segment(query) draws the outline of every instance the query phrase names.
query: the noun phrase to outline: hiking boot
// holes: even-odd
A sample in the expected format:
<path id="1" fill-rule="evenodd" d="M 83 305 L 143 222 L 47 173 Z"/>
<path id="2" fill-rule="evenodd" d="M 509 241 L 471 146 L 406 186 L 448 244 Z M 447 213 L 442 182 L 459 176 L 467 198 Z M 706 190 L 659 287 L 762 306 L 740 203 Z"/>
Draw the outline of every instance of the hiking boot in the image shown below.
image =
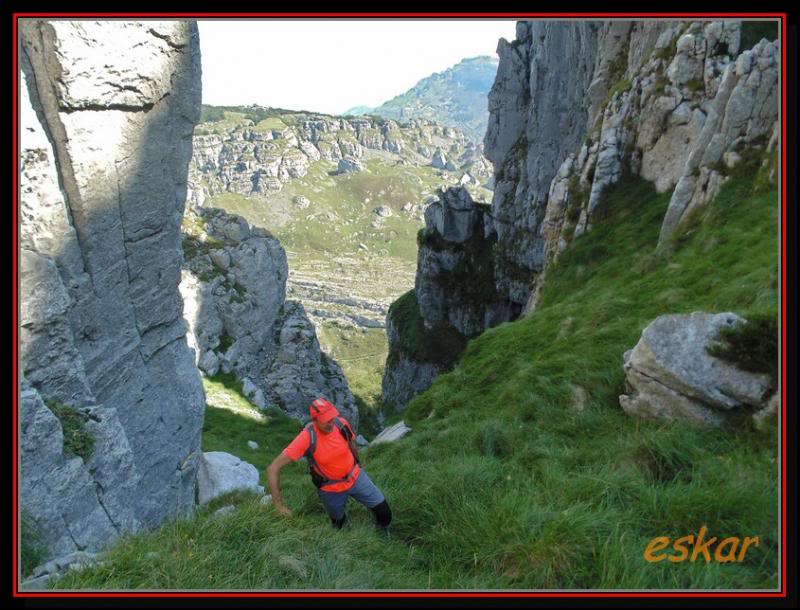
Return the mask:
<path id="1" fill-rule="evenodd" d="M 343 517 L 337 520 L 331 518 L 331 523 L 333 528 L 339 530 L 350 527 L 351 523 L 348 516 L 345 514 Z"/>

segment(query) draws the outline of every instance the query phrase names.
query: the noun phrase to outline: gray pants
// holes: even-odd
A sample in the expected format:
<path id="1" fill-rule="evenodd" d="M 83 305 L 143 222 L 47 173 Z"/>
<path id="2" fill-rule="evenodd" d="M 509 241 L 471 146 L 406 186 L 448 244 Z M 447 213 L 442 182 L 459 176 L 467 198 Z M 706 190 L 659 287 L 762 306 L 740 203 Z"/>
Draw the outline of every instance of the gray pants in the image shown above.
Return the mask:
<path id="1" fill-rule="evenodd" d="M 360 503 L 370 509 L 382 503 L 385 498 L 383 494 L 371 480 L 363 469 L 361 469 L 355 483 L 349 489 L 339 492 L 324 491 L 318 488 L 318 494 L 330 518 L 334 520 L 340 520 L 345 514 L 345 509 L 348 498 L 351 496 Z"/>

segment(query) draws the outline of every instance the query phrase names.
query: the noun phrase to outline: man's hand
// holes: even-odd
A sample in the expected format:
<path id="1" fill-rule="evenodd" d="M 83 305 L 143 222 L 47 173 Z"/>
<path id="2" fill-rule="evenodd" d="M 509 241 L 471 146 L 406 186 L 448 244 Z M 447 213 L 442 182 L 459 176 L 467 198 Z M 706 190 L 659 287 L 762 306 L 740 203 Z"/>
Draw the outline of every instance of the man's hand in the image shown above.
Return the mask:
<path id="1" fill-rule="evenodd" d="M 292 511 L 282 504 L 275 504 L 274 507 L 278 514 L 283 517 L 288 518 L 292 518 Z"/>
<path id="2" fill-rule="evenodd" d="M 283 503 L 280 491 L 280 470 L 286 465 L 292 462 L 290 459 L 281 453 L 273 461 L 267 468 L 267 476 L 268 484 L 273 500 L 274 506 L 279 515 L 288 518 L 292 516 L 291 512 Z"/>

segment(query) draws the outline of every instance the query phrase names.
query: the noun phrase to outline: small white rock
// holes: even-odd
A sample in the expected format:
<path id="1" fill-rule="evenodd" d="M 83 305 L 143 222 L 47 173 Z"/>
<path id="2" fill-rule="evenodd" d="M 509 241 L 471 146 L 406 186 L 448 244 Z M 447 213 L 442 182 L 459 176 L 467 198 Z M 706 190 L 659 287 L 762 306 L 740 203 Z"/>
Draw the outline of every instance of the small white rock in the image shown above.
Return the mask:
<path id="1" fill-rule="evenodd" d="M 226 505 L 216 510 L 213 514 L 213 517 L 218 517 L 226 515 L 231 513 L 235 511 L 235 505 Z"/>

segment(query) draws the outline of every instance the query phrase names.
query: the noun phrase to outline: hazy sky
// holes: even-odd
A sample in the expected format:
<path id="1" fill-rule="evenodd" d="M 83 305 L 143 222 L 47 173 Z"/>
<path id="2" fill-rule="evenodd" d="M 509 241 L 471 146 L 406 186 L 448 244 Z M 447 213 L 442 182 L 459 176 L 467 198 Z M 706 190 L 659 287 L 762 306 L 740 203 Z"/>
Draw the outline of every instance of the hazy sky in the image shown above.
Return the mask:
<path id="1" fill-rule="evenodd" d="M 422 78 L 445 69 L 465 58 L 480 55 L 496 56 L 497 41 L 502 37 L 510 41 L 515 37 L 515 20 L 251 20 L 231 21 L 198 20 L 202 55 L 203 103 L 215 105 L 258 105 L 339 114 L 356 105 L 376 106 L 407 90 Z"/>

